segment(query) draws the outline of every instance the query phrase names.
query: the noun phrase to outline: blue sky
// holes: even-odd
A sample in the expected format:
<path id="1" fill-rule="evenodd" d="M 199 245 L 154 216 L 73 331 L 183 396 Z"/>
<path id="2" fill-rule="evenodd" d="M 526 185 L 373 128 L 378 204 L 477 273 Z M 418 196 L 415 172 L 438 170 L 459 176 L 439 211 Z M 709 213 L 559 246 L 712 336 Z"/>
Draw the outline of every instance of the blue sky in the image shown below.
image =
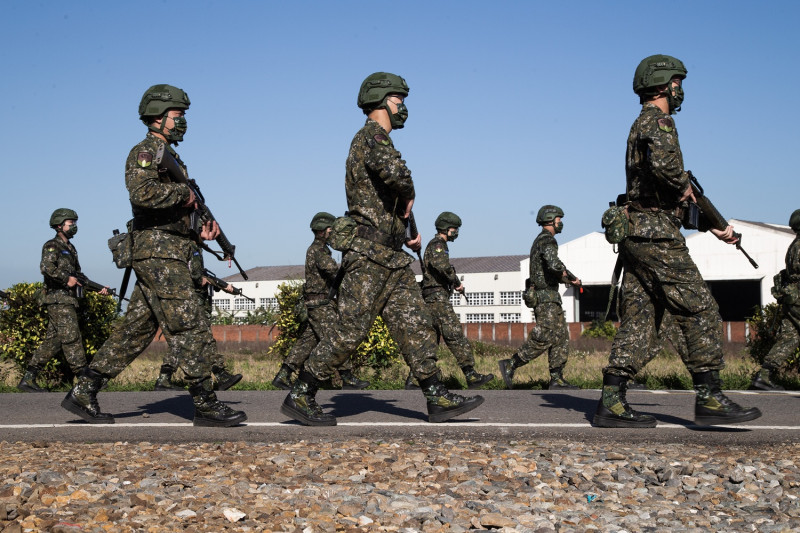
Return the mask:
<path id="1" fill-rule="evenodd" d="M 607 202 L 624 190 L 624 150 L 628 131 L 640 108 L 630 84 L 639 60 L 656 52 L 678 56 L 688 67 L 683 110 L 675 117 L 686 162 L 725 217 L 784 224 L 798 204 L 798 128 L 789 104 L 800 84 L 799 51 L 800 2 L 540 2 L 530 1 L 286 2 L 202 1 L 73 2 L 5 0 L 0 28 L 3 74 L 0 84 L 2 165 L 0 287 L 41 278 L 38 268 L 42 244 L 54 234 L 46 222 L 54 208 L 71 207 L 81 215 L 76 243 L 84 271 L 95 280 L 118 287 L 121 274 L 113 265 L 105 243 L 114 228 L 123 228 L 131 213 L 124 184 L 124 158 L 146 132 L 136 113 L 143 90 L 156 83 L 169 83 L 185 89 L 192 100 L 185 141 L 177 148 L 236 250 L 243 267 L 302 263 L 311 237 L 308 223 L 316 211 L 345 212 L 344 163 L 350 141 L 365 119 L 354 103 L 361 80 L 375 70 L 403 75 L 411 87 L 407 127 L 391 134 L 413 173 L 417 189 L 416 216 L 424 240 L 432 236 L 434 219 L 443 209 L 457 212 L 464 221 L 459 240 L 450 247 L 454 257 L 527 253 L 537 230 L 534 213 L 542 204 L 555 203 L 567 211 L 561 243 L 596 230 Z M 233 273 L 225 264 L 209 261 L 209 267 L 222 277 Z"/>

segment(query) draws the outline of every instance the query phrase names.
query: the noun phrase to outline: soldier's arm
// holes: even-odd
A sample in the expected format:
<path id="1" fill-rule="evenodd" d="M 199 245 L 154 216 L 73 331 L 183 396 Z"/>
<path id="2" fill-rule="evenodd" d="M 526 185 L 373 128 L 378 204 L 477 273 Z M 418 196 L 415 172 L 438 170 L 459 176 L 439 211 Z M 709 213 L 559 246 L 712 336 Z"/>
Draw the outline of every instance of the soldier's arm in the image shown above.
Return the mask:
<path id="1" fill-rule="evenodd" d="M 42 256 L 40 264 L 40 270 L 43 275 L 56 280 L 67 285 L 71 276 L 71 272 L 69 272 L 59 266 L 59 257 L 62 251 L 54 245 L 46 242 L 42 251 Z"/>
<path id="2" fill-rule="evenodd" d="M 316 266 L 322 277 L 328 282 L 333 282 L 338 271 L 339 266 L 331 256 L 323 251 L 319 251 L 316 256 Z"/>
<path id="3" fill-rule="evenodd" d="M 405 161 L 401 158 L 401 154 L 391 146 L 385 146 L 379 143 L 376 143 L 367 154 L 365 162 L 366 167 L 379 176 L 382 181 L 402 198 L 406 200 L 411 200 L 415 198 L 415 190 L 410 170 L 406 166 Z"/>
<path id="4" fill-rule="evenodd" d="M 440 244 L 434 243 L 426 249 L 425 254 L 426 268 L 435 279 L 448 283 L 459 284 L 454 269 L 450 263 L 449 259 L 449 255 Z"/>
<path id="5" fill-rule="evenodd" d="M 158 173 L 155 163 L 151 162 L 148 167 L 144 168 L 138 162 L 138 152 L 135 148 L 126 162 L 126 185 L 128 189 L 131 203 L 137 206 L 150 209 L 162 209 L 186 205 L 191 196 L 189 187 L 185 184 L 163 183 L 159 180 Z"/>
<path id="6" fill-rule="evenodd" d="M 543 265 L 546 270 L 560 275 L 564 272 L 566 268 L 562 261 L 558 258 L 558 247 L 556 241 L 554 240 L 545 244 L 542 251 Z"/>
<path id="7" fill-rule="evenodd" d="M 682 197 L 689 186 L 689 178 L 687 173 L 684 169 L 682 156 L 678 141 L 678 137 L 673 124 L 672 131 L 663 131 L 656 122 L 648 133 L 648 154 L 650 166 L 654 175 L 662 185 L 674 191 L 678 198 Z"/>

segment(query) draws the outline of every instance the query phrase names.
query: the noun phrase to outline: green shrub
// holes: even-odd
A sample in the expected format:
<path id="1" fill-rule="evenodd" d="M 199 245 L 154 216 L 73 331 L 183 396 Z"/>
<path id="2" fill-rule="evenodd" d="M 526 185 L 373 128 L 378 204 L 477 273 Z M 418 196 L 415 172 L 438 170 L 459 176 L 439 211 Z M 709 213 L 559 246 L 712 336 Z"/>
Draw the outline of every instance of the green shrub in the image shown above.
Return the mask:
<path id="1" fill-rule="evenodd" d="M 291 350 L 302 331 L 295 312 L 295 307 L 302 295 L 303 282 L 291 280 L 278 286 L 277 297 L 280 313 L 274 324 L 280 330 L 273 345 L 269 349 L 268 353 L 286 357 Z M 381 317 L 378 317 L 369 332 L 367 339 L 358 346 L 356 353 L 352 355 L 354 369 L 364 366 L 377 369 L 387 368 L 399 363 L 401 359 L 398 348 Z"/>
<path id="2" fill-rule="evenodd" d="M 48 320 L 46 306 L 38 306 L 35 300 L 35 292 L 44 286 L 42 282 L 16 284 L 6 291 L 9 297 L 7 303 L 0 312 L 0 349 L 3 359 L 11 360 L 21 369 L 25 368 L 30 357 L 42 342 L 46 332 Z M 85 297 L 81 299 L 78 311 L 79 325 L 88 362 L 109 336 L 114 322 L 118 315 L 114 298 L 87 291 Z M 48 362 L 45 368 L 46 378 L 63 382 L 72 378 L 69 367 L 61 353 L 58 357 Z"/>
<path id="3" fill-rule="evenodd" d="M 757 307 L 755 314 L 751 317 L 747 318 L 747 323 L 749 326 L 749 335 L 747 339 L 747 346 L 751 358 L 760 365 L 761 365 L 772 347 L 775 343 L 777 334 L 782 320 L 783 315 L 781 307 L 778 303 L 773 302 L 763 307 Z M 800 360 L 800 348 L 798 348 L 787 362 L 787 366 L 798 369 Z"/>
<path id="4" fill-rule="evenodd" d="M 617 332 L 617 329 L 612 321 L 604 321 L 597 319 L 595 319 L 589 328 L 584 330 L 581 335 L 592 338 L 600 338 L 609 340 L 613 340 Z"/>

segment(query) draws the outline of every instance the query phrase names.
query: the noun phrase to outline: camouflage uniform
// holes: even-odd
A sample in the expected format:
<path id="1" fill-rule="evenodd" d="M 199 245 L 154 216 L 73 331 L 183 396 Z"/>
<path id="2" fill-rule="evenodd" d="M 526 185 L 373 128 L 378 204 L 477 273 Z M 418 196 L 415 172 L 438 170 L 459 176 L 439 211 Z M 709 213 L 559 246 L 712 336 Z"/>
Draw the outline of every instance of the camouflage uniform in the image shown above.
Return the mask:
<path id="1" fill-rule="evenodd" d="M 434 327 L 437 333 L 444 339 L 445 343 L 455 357 L 460 367 L 474 367 L 474 357 L 472 348 L 463 333 L 461 324 L 449 300 L 454 288 L 461 284 L 452 265 L 449 260 L 449 251 L 446 239 L 438 234 L 428 243 L 423 258 L 425 268 L 422 283 L 422 294 L 432 318 Z"/>
<path id="2" fill-rule="evenodd" d="M 81 272 L 77 251 L 71 243 L 56 237 L 46 242 L 43 247 L 40 269 L 43 274 L 46 294 L 42 303 L 46 305 L 49 318 L 45 339 L 33 355 L 27 366 L 36 369 L 40 369 L 61 350 L 75 375 L 86 366 L 86 359 L 77 315 L 78 301 L 75 294 L 75 289 L 67 286 L 69 277 Z"/>

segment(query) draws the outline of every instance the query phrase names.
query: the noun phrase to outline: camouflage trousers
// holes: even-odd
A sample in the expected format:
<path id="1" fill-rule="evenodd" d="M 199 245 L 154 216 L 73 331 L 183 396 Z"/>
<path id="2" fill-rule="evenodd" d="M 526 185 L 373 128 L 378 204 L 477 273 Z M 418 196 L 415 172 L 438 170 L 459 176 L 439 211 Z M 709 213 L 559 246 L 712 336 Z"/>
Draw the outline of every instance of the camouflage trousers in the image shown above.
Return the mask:
<path id="1" fill-rule="evenodd" d="M 209 362 L 212 367 L 224 367 L 225 363 L 223 355 L 219 353 L 210 325 L 208 331 L 201 333 L 203 346 L 201 350 L 201 357 Z M 162 330 L 168 349 L 162 360 L 162 364 L 175 369 L 179 368 L 179 358 L 180 354 L 179 345 L 173 342 L 171 335 L 168 331 Z M 212 306 L 210 301 L 206 296 L 206 290 L 203 288 L 196 288 L 195 293 L 198 300 L 198 304 L 202 306 L 206 313 L 208 323 L 211 324 Z"/>
<path id="2" fill-rule="evenodd" d="M 437 292 L 425 299 L 427 307 L 432 318 L 434 328 L 437 334 L 441 337 L 456 359 L 460 367 L 474 366 L 474 356 L 472 346 L 464 336 L 461 324 L 449 301 L 448 296 L 443 292 Z"/>
<path id="3" fill-rule="evenodd" d="M 48 304 L 47 308 L 49 319 L 44 341 L 33 354 L 27 365 L 42 368 L 52 358 L 62 351 L 73 373 L 86 366 L 86 358 L 79 326 L 77 311 L 73 304 Z"/>
<path id="4" fill-rule="evenodd" d="M 305 364 L 305 369 L 321 381 L 329 379 L 346 358 L 350 357 L 365 338 L 377 316 L 381 316 L 415 378 L 419 380 L 427 379 L 437 373 L 435 334 L 432 323 L 413 272 L 409 266 L 398 269 L 390 269 L 369 260 L 365 256 L 349 250 L 345 255 L 343 265 L 346 271 L 338 292 L 338 318 L 324 331 L 321 339 Z"/>
<path id="5" fill-rule="evenodd" d="M 133 262 L 137 281 L 124 317 L 114 328 L 109 338 L 95 355 L 90 366 L 94 370 L 112 379 L 125 369 L 152 341 L 159 327 L 163 330 L 172 350 L 177 354 L 178 365 L 182 369 L 189 384 L 198 383 L 210 377 L 210 363 L 203 355 L 203 348 L 210 334 L 210 324 L 205 310 L 197 298 L 187 264 L 176 260 L 152 258 Z"/>
<path id="6" fill-rule="evenodd" d="M 800 344 L 800 306 L 796 305 L 788 306 L 783 305 L 783 317 L 777 334 L 775 343 L 765 358 L 762 366 L 769 369 L 776 370 L 780 369 L 793 354 Z"/>
<path id="7" fill-rule="evenodd" d="M 517 351 L 518 356 L 526 363 L 535 359 L 544 353 L 548 352 L 549 367 L 551 371 L 560 370 L 566 365 L 569 348 L 569 333 L 562 304 L 555 302 L 541 303 L 535 307 L 535 314 L 536 324 L 531 330 L 526 341 Z"/>
<path id="8" fill-rule="evenodd" d="M 620 307 L 622 324 L 613 342 L 608 364 L 603 373 L 631 378 L 658 353 L 661 339 L 659 333 L 666 312 L 671 314 L 685 341 L 685 365 L 690 372 L 697 373 L 723 369 L 722 337 L 721 318 L 716 304 L 691 257 L 683 239 L 646 240 L 637 238 L 628 238 L 619 245 L 625 271 L 623 278 Z"/>
<path id="9" fill-rule="evenodd" d="M 290 367 L 295 370 L 301 370 L 320 340 L 324 331 L 337 322 L 338 318 L 335 302 L 328 301 L 321 305 L 307 304 L 308 318 L 305 327 L 284 361 Z M 352 370 L 352 360 L 349 356 L 343 361 L 340 370 Z"/>

